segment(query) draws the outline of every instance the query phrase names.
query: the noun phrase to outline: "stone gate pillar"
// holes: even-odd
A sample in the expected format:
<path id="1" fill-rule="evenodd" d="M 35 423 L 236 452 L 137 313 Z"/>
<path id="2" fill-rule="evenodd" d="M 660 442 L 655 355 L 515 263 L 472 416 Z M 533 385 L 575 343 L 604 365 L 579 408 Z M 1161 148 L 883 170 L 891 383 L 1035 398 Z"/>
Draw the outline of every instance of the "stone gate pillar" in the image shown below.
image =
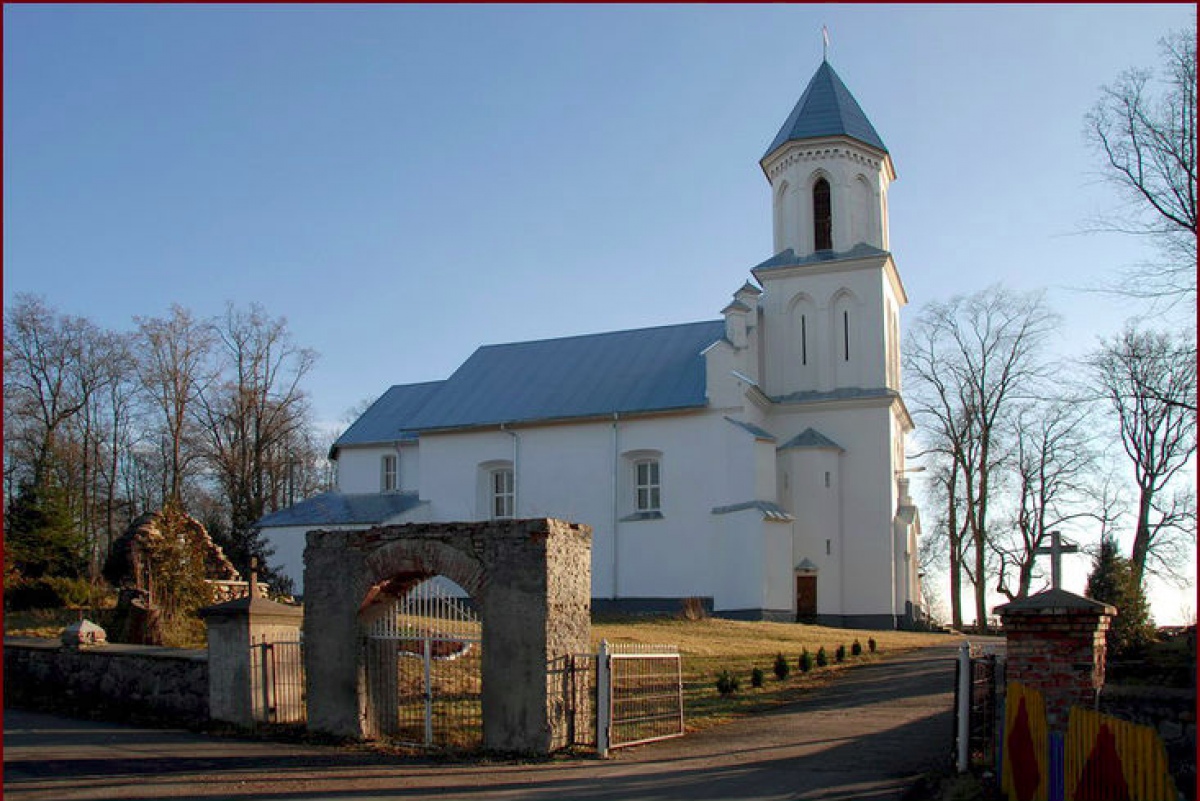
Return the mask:
<path id="1" fill-rule="evenodd" d="M 466 590 L 478 608 L 483 627 L 482 700 L 484 748 L 495 751 L 544 754 L 565 743 L 567 723 L 559 682 L 564 678 L 558 670 L 569 656 L 586 652 L 590 644 L 591 528 L 550 518 L 461 523 L 408 524 L 353 531 L 309 531 L 305 553 L 305 658 L 309 729 L 341 736 L 362 737 L 364 732 L 360 701 L 364 691 L 359 662 L 359 613 L 369 614 L 368 599 L 380 593 L 402 593 L 426 578 L 442 574 Z"/>
<path id="2" fill-rule="evenodd" d="M 1058 589 L 1052 589 L 998 607 L 994 610 L 1001 617 L 1007 642 L 1007 678 L 1041 692 L 1045 701 L 1047 723 L 1051 730 L 1065 732 L 1071 706 L 1093 708 L 1105 678 L 1106 634 L 1111 618 L 1118 613 L 1114 607 Z"/>
<path id="3" fill-rule="evenodd" d="M 257 643 L 298 640 L 304 612 L 301 607 L 281 604 L 256 595 L 199 609 L 198 614 L 204 619 L 207 630 L 209 675 L 209 709 L 211 718 L 247 727 L 254 725 L 256 704 L 262 714 L 261 679 L 251 668 L 251 646 Z M 252 592 L 257 588 L 252 578 Z"/>

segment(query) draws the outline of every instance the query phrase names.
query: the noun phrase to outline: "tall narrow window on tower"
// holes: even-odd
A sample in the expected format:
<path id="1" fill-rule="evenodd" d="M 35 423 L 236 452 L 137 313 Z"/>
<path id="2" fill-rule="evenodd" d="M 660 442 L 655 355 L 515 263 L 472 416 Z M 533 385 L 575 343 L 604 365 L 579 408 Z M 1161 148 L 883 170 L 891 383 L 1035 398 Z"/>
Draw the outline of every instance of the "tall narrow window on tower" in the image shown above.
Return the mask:
<path id="1" fill-rule="evenodd" d="M 832 220 L 830 186 L 826 178 L 820 178 L 813 186 L 814 232 L 814 251 L 832 250 Z"/>
<path id="2" fill-rule="evenodd" d="M 844 361 L 849 361 L 850 352 L 849 331 L 848 311 L 843 310 L 843 332 L 844 354 Z"/>
<path id="3" fill-rule="evenodd" d="M 802 365 L 807 365 L 807 342 L 806 319 L 805 315 L 801 315 L 800 319 L 801 327 L 801 335 Z"/>

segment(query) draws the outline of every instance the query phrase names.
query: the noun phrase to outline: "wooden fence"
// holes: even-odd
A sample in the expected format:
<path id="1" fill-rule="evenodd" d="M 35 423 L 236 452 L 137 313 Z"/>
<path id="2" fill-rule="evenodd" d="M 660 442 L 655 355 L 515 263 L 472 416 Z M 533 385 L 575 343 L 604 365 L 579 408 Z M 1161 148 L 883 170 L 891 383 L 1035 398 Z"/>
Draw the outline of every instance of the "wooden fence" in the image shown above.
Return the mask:
<path id="1" fill-rule="evenodd" d="M 1001 787 L 1008 801 L 1175 801 L 1179 795 L 1169 772 L 1165 748 L 1155 729 L 1076 707 L 1071 709 L 1066 735 L 1048 731 L 1043 698 L 1040 693 L 1016 682 L 1008 682 L 1002 744 Z"/>

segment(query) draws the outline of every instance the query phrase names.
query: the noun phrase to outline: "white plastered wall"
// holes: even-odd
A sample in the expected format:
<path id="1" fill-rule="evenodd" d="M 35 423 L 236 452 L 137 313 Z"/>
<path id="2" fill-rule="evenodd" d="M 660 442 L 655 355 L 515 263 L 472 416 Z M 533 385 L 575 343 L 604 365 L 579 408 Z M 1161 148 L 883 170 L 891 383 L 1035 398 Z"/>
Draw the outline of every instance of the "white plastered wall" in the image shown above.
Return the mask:
<path id="1" fill-rule="evenodd" d="M 741 601 L 746 592 L 737 574 L 749 570 L 758 589 L 764 585 L 761 541 L 761 513 L 753 511 L 754 531 L 734 532 L 725 515 L 712 515 L 713 507 L 755 500 L 760 484 L 774 486 L 773 463 L 766 474 L 756 438 L 723 419 L 728 410 L 511 428 L 512 434 L 495 429 L 424 435 L 421 441 L 421 499 L 428 501 L 431 520 L 473 520 L 485 516 L 476 499 L 478 464 L 495 460 L 512 460 L 516 466 L 517 517 L 559 517 L 593 527 L 593 596 L 601 598 L 683 597 L 694 595 Z M 630 479 L 633 464 L 630 454 L 660 453 L 662 519 L 629 519 L 635 511 Z M 728 536 L 751 547 L 731 565 L 724 544 Z M 718 610 L 730 601 L 715 600 Z"/>

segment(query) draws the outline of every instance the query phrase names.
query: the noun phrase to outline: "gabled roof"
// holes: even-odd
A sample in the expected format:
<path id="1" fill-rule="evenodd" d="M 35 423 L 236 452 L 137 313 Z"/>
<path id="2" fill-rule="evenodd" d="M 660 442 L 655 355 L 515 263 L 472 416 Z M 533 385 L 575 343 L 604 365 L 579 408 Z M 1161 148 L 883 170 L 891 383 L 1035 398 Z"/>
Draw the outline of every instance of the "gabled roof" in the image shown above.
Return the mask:
<path id="1" fill-rule="evenodd" d="M 810 448 L 844 450 L 836 443 L 811 427 L 806 429 L 778 448 L 778 450 L 797 448 Z"/>
<path id="2" fill-rule="evenodd" d="M 848 136 L 886 153 L 887 148 L 859 105 L 845 85 L 827 61 L 823 61 L 791 113 L 766 151 L 764 159 L 786 142 L 838 135 Z"/>
<path id="3" fill-rule="evenodd" d="M 401 431 L 402 423 L 416 413 L 436 392 L 444 382 L 435 381 L 423 383 L 392 386 L 366 410 L 335 442 L 331 450 L 331 457 L 336 458 L 336 452 L 340 447 L 350 445 L 375 444 L 415 439 L 415 435 Z"/>
<path id="4" fill-rule="evenodd" d="M 309 526 L 315 528 L 328 525 L 374 525 L 381 524 L 421 504 L 417 494 L 412 492 L 397 493 L 346 494 L 335 492 L 326 492 L 265 516 L 256 522 L 256 527 L 265 528 Z"/>
<path id="5" fill-rule="evenodd" d="M 724 320 L 718 320 L 547 340 L 480 347 L 413 415 L 396 423 L 410 432 L 453 429 L 457 428 L 703 407 L 706 402 L 705 361 L 701 352 L 724 336 Z"/>

